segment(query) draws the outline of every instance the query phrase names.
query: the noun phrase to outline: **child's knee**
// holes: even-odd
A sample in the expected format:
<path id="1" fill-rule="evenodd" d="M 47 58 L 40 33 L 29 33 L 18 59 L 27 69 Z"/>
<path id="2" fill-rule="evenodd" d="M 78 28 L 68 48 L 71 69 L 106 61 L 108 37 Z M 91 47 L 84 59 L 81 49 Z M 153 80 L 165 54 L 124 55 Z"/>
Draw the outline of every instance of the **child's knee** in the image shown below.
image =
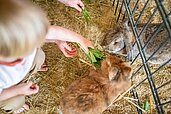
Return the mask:
<path id="1" fill-rule="evenodd" d="M 25 103 L 25 96 L 16 96 L 14 97 L 4 101 L 0 102 L 0 108 L 5 110 L 8 111 L 12 111 L 22 108 L 22 107 Z"/>

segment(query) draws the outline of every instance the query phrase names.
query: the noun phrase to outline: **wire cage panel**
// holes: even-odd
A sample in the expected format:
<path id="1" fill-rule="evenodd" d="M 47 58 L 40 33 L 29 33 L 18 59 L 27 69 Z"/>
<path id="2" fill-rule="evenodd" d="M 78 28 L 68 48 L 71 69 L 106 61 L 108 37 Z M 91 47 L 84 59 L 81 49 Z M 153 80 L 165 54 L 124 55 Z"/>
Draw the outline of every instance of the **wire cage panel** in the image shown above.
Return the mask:
<path id="1" fill-rule="evenodd" d="M 170 66 L 171 60 L 171 7 L 171 2 L 168 0 L 114 0 L 113 3 L 114 11 L 114 15 L 116 15 L 116 21 L 121 23 L 126 20 L 129 20 L 129 25 L 134 35 L 135 41 L 131 44 L 133 46 L 127 56 L 131 55 L 131 63 L 134 69 L 132 77 L 133 83 L 137 84 L 131 92 L 134 98 L 139 100 L 135 103 L 141 107 L 147 100 L 150 104 L 150 110 L 145 110 L 151 113 L 156 113 L 162 114 L 167 113 L 171 113 L 171 64 Z M 138 113 L 141 114 L 143 113 L 143 110 L 137 108 Z M 136 53 L 135 49 L 139 50 Z"/>

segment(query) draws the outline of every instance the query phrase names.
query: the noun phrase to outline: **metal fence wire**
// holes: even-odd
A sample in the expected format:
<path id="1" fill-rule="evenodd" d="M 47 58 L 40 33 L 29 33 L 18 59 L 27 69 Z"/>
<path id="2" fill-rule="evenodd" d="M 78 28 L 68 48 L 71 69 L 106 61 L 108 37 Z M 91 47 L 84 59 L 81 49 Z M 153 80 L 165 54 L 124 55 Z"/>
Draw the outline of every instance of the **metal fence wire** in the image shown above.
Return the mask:
<path id="1" fill-rule="evenodd" d="M 141 61 L 133 72 L 132 79 L 137 80 L 136 85 L 131 92 L 134 98 L 139 100 L 135 103 L 141 107 L 146 100 L 153 103 L 149 103 L 151 108 L 153 107 L 152 113 L 164 114 L 165 113 L 171 114 L 171 70 L 170 71 L 167 69 L 171 69 L 170 63 L 171 63 L 171 5 L 171 0 L 162 0 L 113 0 L 114 13 L 116 16 L 116 22 L 122 22 L 126 17 L 129 21 L 129 25 L 131 28 L 135 38 L 134 46 L 138 49 L 138 53 L 131 59 L 132 65 L 137 62 L 139 58 Z M 138 113 L 141 114 L 144 112 L 138 108 L 137 109 Z M 145 33 L 146 41 L 141 38 Z M 150 101 L 150 96 L 153 99 Z M 141 70 L 143 73 L 140 74 Z M 138 90 L 143 87 L 140 91 Z M 141 77 L 142 79 L 138 79 Z"/>

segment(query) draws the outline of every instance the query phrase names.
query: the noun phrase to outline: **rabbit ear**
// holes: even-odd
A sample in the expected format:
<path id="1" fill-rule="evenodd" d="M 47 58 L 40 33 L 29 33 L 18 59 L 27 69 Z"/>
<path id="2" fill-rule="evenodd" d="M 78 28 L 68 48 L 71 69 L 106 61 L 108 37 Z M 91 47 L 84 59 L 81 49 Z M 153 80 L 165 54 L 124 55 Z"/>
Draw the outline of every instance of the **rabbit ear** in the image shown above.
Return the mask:
<path id="1" fill-rule="evenodd" d="M 127 78 L 129 78 L 131 75 L 132 71 L 131 67 L 126 66 L 124 67 L 123 68 L 123 76 Z"/>
<path id="2" fill-rule="evenodd" d="M 124 19 L 122 23 L 124 27 L 127 27 L 129 22 L 129 19 Z"/>
<path id="3" fill-rule="evenodd" d="M 119 69 L 116 67 L 112 67 L 114 68 L 109 69 L 109 79 L 110 81 L 115 80 L 117 80 L 119 77 Z"/>

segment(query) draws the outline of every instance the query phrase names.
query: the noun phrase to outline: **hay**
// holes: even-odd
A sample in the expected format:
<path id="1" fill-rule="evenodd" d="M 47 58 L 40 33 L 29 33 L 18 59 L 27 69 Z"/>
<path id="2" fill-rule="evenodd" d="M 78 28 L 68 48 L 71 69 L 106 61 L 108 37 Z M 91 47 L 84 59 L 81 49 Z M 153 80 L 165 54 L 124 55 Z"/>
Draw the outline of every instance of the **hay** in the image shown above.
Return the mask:
<path id="1" fill-rule="evenodd" d="M 27 97 L 27 101 L 31 103 L 31 109 L 25 114 L 56 114 L 58 111 L 59 101 L 63 91 L 75 80 L 82 77 L 87 71 L 90 66 L 80 61 L 80 57 L 83 60 L 87 60 L 85 54 L 79 49 L 78 54 L 75 58 L 66 58 L 60 51 L 55 44 L 46 44 L 42 47 L 46 54 L 46 63 L 49 69 L 47 72 L 40 72 L 30 79 L 36 83 L 40 86 L 40 90 L 38 94 Z M 94 43 L 97 48 L 101 48 L 100 44 L 101 44 L 104 38 L 105 33 L 109 30 L 115 26 L 115 18 L 113 13 L 114 11 L 111 1 L 107 0 L 103 0 L 93 1 L 90 5 L 85 5 L 91 17 L 91 21 L 87 24 L 81 15 L 75 10 L 71 8 L 67 7 L 60 3 L 55 0 L 33 0 L 35 4 L 39 6 L 46 12 L 48 17 L 51 24 L 65 27 L 76 32 L 89 39 Z M 136 106 L 132 105 L 123 98 L 111 106 L 110 106 L 108 110 L 104 111 L 103 114 L 133 114 L 137 113 Z M 157 86 L 160 83 L 165 82 L 165 80 L 171 79 L 171 67 L 167 65 L 155 78 Z M 141 95 L 142 102 L 144 100 L 146 95 L 151 96 L 151 93 L 147 81 L 145 81 L 144 84 L 137 89 Z M 136 84 L 145 78 L 144 70 L 142 69 L 137 76 L 133 78 L 133 83 Z M 171 89 L 170 84 L 169 86 L 164 88 L 165 93 L 161 91 L 160 95 L 163 100 L 169 97 Z M 141 62 L 137 61 L 133 66 L 134 71 L 139 67 Z M 132 99 L 131 93 L 129 93 L 124 96 L 131 98 L 128 100 Z M 152 108 L 155 114 L 155 107 Z M 77 47 L 77 45 L 73 44 L 72 45 Z M 154 70 L 155 68 L 153 65 L 152 67 Z M 169 105 L 167 109 L 169 110 Z"/>

